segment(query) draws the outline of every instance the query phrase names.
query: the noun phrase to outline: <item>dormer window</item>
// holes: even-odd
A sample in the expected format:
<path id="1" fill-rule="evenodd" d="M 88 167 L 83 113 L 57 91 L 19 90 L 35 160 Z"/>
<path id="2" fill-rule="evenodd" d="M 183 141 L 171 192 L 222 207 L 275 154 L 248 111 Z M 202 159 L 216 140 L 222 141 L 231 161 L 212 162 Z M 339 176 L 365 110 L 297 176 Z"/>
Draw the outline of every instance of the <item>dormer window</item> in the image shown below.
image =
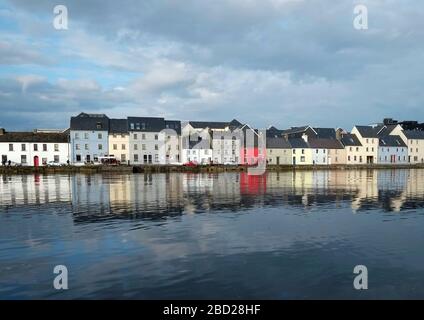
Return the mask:
<path id="1" fill-rule="evenodd" d="M 102 129 L 102 124 L 99 122 L 96 123 L 96 128 L 98 129 Z"/>

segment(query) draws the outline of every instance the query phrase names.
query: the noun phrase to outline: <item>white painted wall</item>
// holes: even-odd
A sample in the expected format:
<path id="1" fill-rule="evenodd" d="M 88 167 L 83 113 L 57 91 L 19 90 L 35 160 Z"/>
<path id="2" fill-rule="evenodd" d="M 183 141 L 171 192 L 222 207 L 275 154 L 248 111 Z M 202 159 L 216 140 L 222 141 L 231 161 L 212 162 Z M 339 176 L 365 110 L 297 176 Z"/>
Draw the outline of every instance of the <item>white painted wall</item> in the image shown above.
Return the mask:
<path id="1" fill-rule="evenodd" d="M 69 158 L 69 143 L 44 143 L 42 142 L 38 143 L 4 142 L 0 142 L 0 165 L 3 158 L 22 165 L 30 166 L 34 166 L 34 158 L 38 157 L 40 166 L 44 166 L 43 161 L 47 163 L 51 161 L 55 161 L 55 155 L 59 163 L 65 164 Z M 13 151 L 9 151 L 9 144 L 13 145 Z M 26 156 L 26 162 L 22 163 L 22 156 Z M 37 145 L 37 149 L 36 151 L 34 145 Z"/>

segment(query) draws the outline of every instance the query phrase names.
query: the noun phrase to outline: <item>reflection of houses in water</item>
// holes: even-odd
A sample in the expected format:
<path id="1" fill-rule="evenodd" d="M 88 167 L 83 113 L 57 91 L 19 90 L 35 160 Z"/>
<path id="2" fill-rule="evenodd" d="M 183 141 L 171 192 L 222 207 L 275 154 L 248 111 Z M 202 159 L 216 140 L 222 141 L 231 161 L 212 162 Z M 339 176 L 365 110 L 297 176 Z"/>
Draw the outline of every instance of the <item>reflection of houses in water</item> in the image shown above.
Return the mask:
<path id="1" fill-rule="evenodd" d="M 7 175 L 0 176 L 0 206 L 13 206 L 54 203 L 71 203 L 71 179 L 69 176 L 55 175 L 42 175 L 36 174 L 34 175 L 24 175 L 20 176 L 16 175 L 11 176 Z"/>

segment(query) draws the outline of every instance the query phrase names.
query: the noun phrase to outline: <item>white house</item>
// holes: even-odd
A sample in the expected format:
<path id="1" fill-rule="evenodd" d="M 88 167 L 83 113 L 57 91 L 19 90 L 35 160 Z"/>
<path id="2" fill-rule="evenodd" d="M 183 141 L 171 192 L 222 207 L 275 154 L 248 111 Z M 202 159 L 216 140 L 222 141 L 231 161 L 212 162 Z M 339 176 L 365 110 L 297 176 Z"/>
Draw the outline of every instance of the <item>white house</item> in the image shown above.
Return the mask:
<path id="1" fill-rule="evenodd" d="M 103 114 L 93 114 L 81 113 L 75 117 L 71 117 L 70 126 L 70 145 L 71 161 L 72 163 L 97 162 L 99 157 L 108 155 L 109 151 L 108 139 L 109 129 L 109 118 Z"/>
<path id="2" fill-rule="evenodd" d="M 131 164 L 158 164 L 181 163 L 180 159 L 181 141 L 180 137 L 181 131 L 181 125 L 180 121 L 172 120 L 165 120 L 164 118 L 142 117 L 127 117 L 129 137 L 129 156 Z"/>
<path id="3" fill-rule="evenodd" d="M 51 162 L 59 164 L 66 164 L 69 159 L 68 131 L 56 132 L 42 132 L 38 131 L 30 132 L 7 132 L 3 129 L 0 129 L 0 146 L 1 164 L 6 165 L 10 162 L 14 164 L 18 164 L 26 166 L 43 166 Z"/>
<path id="4" fill-rule="evenodd" d="M 404 141 L 402 140 L 400 136 L 393 135 L 390 135 L 379 138 L 378 157 L 378 163 L 383 164 L 408 164 L 408 148 Z"/>

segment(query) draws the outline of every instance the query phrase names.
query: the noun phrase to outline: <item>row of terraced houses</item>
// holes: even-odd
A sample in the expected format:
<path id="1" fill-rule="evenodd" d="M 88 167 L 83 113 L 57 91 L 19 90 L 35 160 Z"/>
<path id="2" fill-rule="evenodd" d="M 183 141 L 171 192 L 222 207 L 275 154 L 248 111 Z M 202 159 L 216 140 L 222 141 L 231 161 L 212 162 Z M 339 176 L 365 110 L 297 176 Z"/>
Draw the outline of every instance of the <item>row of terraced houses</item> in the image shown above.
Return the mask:
<path id="1" fill-rule="evenodd" d="M 349 165 L 370 164 L 415 164 L 424 163 L 424 125 L 414 121 L 399 122 L 391 119 L 386 119 L 381 123 L 370 125 L 357 125 L 349 132 L 340 128 L 322 128 L 311 126 L 304 126 L 281 129 L 272 126 L 266 130 L 259 130 L 235 119 L 227 122 L 189 121 L 169 120 L 158 117 L 129 117 L 122 119 L 113 119 L 104 114 L 81 113 L 71 118 L 69 128 L 64 130 L 36 130 L 29 132 L 11 132 L 0 128 L 0 155 L 2 165 L 15 164 L 33 166 L 42 166 L 52 164 L 87 164 L 98 163 L 101 157 L 114 157 L 122 163 L 131 165 L 158 164 L 180 164 L 191 162 L 202 164 L 223 164 L 234 165 L 255 164 L 262 161 L 270 165 L 328 165 L 345 164 Z"/>

